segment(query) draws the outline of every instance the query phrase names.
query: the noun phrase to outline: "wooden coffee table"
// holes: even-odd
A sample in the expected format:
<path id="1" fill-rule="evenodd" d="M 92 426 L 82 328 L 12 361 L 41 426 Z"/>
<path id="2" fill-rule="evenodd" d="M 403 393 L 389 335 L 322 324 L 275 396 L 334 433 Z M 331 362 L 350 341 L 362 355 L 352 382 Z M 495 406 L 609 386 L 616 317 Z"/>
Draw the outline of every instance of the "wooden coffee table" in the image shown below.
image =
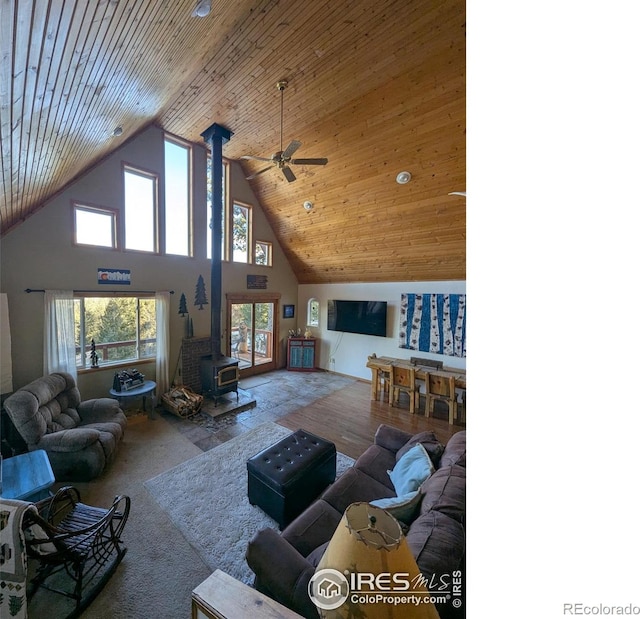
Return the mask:
<path id="1" fill-rule="evenodd" d="M 303 619 L 298 614 L 252 588 L 237 580 L 220 570 L 216 570 L 213 574 L 192 591 L 192 619 L 235 619 L 245 617 L 255 619 Z"/>

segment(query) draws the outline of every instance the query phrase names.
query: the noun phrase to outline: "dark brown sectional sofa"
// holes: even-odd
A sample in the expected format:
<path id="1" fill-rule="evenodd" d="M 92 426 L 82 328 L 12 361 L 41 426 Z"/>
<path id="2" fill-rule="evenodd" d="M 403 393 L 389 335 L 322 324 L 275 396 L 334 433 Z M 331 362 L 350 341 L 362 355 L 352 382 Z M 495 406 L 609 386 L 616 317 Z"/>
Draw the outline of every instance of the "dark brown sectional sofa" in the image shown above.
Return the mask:
<path id="1" fill-rule="evenodd" d="M 332 485 L 281 533 L 273 529 L 262 529 L 249 543 L 246 556 L 248 564 L 255 574 L 255 587 L 305 617 L 318 617 L 318 613 L 307 592 L 308 584 L 346 508 L 352 503 L 394 497 L 395 491 L 388 473 L 408 450 L 419 442 L 424 446 L 436 470 L 420 487 L 421 500 L 408 522 L 401 522 L 407 541 L 432 594 L 450 593 L 448 602 L 436 604 L 441 619 L 460 619 L 465 616 L 464 599 L 465 520 L 466 504 L 466 431 L 458 431 L 444 447 L 431 431 L 413 435 L 387 425 L 381 425 L 376 432 L 374 444 Z"/>

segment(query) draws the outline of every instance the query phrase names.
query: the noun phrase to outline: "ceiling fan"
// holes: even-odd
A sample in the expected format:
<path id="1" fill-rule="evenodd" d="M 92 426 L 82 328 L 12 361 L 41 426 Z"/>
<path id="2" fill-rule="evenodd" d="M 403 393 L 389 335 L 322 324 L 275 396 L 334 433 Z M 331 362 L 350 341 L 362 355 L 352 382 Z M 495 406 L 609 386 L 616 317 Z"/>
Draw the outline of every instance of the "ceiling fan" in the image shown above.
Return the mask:
<path id="1" fill-rule="evenodd" d="M 252 179 L 274 167 L 281 169 L 287 181 L 292 182 L 296 180 L 296 177 L 289 165 L 325 165 L 329 162 L 327 158 L 299 158 L 293 159 L 292 156 L 297 149 L 301 146 L 301 142 L 294 140 L 290 142 L 286 149 L 283 150 L 283 109 L 284 91 L 288 84 L 287 80 L 280 80 L 276 85 L 281 94 L 280 125 L 280 150 L 272 155 L 270 158 L 247 155 L 242 156 L 241 159 L 270 162 L 270 165 L 246 177 L 248 181 Z"/>

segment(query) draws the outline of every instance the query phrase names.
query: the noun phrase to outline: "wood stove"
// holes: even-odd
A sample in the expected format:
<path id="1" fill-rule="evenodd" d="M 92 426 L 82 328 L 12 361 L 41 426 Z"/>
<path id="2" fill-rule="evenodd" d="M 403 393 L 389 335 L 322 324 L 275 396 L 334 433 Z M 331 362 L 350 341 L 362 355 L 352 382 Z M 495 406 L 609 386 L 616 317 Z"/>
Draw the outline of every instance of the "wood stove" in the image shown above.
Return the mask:
<path id="1" fill-rule="evenodd" d="M 238 388 L 239 376 L 239 360 L 224 356 L 214 358 L 212 354 L 201 358 L 200 367 L 200 372 L 202 385 L 203 395 L 214 399 L 216 406 L 219 397 L 227 393 L 234 391 L 236 392 L 236 401 L 239 400 Z"/>

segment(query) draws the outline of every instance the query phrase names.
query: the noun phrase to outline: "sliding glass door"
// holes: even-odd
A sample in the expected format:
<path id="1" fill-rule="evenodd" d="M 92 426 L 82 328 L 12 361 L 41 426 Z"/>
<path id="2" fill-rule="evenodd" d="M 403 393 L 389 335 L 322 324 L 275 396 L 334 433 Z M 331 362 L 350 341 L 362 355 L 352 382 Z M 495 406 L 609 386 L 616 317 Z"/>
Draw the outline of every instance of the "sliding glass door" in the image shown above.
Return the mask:
<path id="1" fill-rule="evenodd" d="M 228 336 L 229 356 L 238 359 L 241 376 L 246 376 L 276 369 L 275 349 L 274 344 L 277 340 L 276 321 L 277 299 L 270 300 L 266 299 L 254 300 L 243 298 L 236 298 L 228 297 L 227 311 L 228 321 Z"/>

